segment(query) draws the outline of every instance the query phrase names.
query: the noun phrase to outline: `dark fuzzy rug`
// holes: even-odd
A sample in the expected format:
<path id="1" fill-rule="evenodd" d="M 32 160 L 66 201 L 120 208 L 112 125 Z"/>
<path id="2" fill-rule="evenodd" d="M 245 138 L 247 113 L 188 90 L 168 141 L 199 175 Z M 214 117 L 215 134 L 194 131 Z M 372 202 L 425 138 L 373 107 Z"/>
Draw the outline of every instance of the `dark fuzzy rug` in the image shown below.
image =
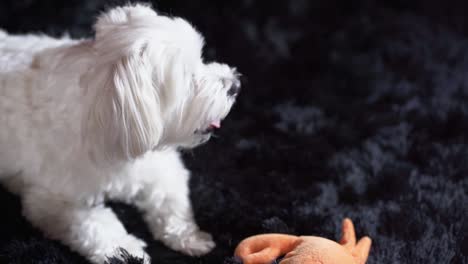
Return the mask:
<path id="1" fill-rule="evenodd" d="M 281 232 L 338 238 L 341 219 L 350 216 L 355 222 L 358 236 L 369 234 L 374 242 L 368 264 L 401 263 L 451 264 L 468 263 L 468 22 L 465 15 L 468 5 L 460 1 L 394 1 L 325 1 L 290 0 L 286 1 L 167 1 L 154 4 L 160 11 L 189 18 L 207 38 L 206 56 L 211 59 L 220 59 L 238 67 L 247 79 L 238 102 L 216 139 L 206 145 L 186 153 L 187 166 L 194 172 L 191 183 L 192 197 L 198 223 L 214 235 L 218 246 L 212 253 L 199 259 L 182 256 L 152 240 L 138 213 L 132 208 L 118 204 L 111 204 L 130 231 L 145 239 L 154 263 L 239 263 L 230 257 L 237 243 L 246 236 L 266 232 Z M 72 36 L 90 35 L 92 19 L 98 11 L 124 1 L 60 0 L 51 1 L 13 0 L 0 2 L 0 26 L 12 32 L 43 31 L 57 36 L 68 30 Z M 5 263 L 87 263 L 58 242 L 48 240 L 22 218 L 19 199 L 1 190 L 0 262 Z M 130 257 L 128 263 L 139 263 Z"/>

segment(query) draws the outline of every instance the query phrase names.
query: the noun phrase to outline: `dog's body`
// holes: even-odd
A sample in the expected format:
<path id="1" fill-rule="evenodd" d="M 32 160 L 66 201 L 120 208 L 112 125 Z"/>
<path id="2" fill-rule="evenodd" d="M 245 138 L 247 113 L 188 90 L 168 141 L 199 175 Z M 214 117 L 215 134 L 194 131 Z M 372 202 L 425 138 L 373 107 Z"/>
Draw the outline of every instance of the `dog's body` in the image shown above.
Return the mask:
<path id="1" fill-rule="evenodd" d="M 135 204 L 141 210 L 154 238 L 160 240 L 173 249 L 192 255 L 201 255 L 215 247 L 210 235 L 199 230 L 194 220 L 188 194 L 189 173 L 185 168 L 176 149 L 180 147 L 193 147 L 208 140 L 212 130 L 226 116 L 234 102 L 238 87 L 237 73 L 225 65 L 215 63 L 206 64 L 201 60 L 202 37 L 183 19 L 159 16 L 147 6 L 137 5 L 113 9 L 99 18 L 96 27 L 96 38 L 92 40 L 55 39 L 45 36 L 11 36 L 0 30 L 0 180 L 12 191 L 20 195 L 25 217 L 52 238 L 60 240 L 95 263 L 103 263 L 107 257 L 115 255 L 117 249 L 122 248 L 134 255 L 149 259 L 144 252 L 144 242 L 128 233 L 111 210 L 102 204 L 107 198 Z"/>

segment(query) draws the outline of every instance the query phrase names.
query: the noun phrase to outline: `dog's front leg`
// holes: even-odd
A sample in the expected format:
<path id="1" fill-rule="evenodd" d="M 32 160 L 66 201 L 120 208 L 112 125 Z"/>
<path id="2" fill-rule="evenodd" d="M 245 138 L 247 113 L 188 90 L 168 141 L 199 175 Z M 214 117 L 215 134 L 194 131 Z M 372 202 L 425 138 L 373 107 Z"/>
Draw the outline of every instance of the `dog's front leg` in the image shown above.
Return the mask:
<path id="1" fill-rule="evenodd" d="M 148 153 L 145 157 L 136 164 L 135 177 L 140 177 L 144 183 L 143 190 L 138 197 L 135 202 L 138 208 L 144 213 L 144 217 L 155 239 L 159 240 L 172 249 L 193 256 L 197 256 L 205 254 L 212 250 L 216 246 L 213 241 L 211 235 L 200 230 L 195 222 L 189 197 L 189 190 L 188 186 L 189 172 L 184 166 L 178 153 L 174 150 L 164 150 L 166 151 Z"/>
<path id="2" fill-rule="evenodd" d="M 59 240 L 70 247 L 71 249 L 88 258 L 92 263 L 103 264 L 107 258 L 113 256 L 120 257 L 119 250 L 122 248 L 134 256 L 143 258 L 145 263 L 149 263 L 150 259 L 144 251 L 145 243 L 141 240 L 132 235 L 128 234 L 124 227 L 110 208 L 107 208 L 103 205 L 90 206 L 79 203 L 72 199 L 68 199 L 64 196 L 47 190 L 40 187 L 33 187 L 23 193 L 22 197 L 23 213 L 28 220 L 35 226 L 42 230 L 50 238 Z"/>

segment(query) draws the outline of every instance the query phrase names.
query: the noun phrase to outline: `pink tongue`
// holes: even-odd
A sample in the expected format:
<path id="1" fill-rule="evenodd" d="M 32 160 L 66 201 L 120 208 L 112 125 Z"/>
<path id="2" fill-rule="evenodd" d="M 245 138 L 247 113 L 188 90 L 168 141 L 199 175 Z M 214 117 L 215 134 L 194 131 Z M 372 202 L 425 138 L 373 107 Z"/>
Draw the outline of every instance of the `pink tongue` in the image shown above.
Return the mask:
<path id="1" fill-rule="evenodd" d="M 219 128 L 220 128 L 221 124 L 220 125 L 220 120 L 216 120 L 210 123 L 210 127 Z"/>

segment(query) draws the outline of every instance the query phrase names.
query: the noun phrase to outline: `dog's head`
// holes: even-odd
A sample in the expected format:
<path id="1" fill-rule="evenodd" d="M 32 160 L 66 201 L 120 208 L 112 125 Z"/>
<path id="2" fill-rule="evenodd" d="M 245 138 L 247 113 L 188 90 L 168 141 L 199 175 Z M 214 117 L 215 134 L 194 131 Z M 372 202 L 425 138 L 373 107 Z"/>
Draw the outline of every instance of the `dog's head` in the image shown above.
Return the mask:
<path id="1" fill-rule="evenodd" d="M 101 149 L 107 157 L 135 158 L 149 150 L 166 146 L 193 147 L 205 142 L 209 139 L 214 129 L 218 128 L 232 107 L 240 88 L 240 84 L 236 70 L 224 64 L 214 63 L 205 63 L 202 58 L 203 38 L 189 23 L 180 18 L 173 18 L 159 15 L 148 6 L 140 5 L 131 5 L 110 10 L 99 17 L 95 26 L 96 36 L 92 44 L 92 63 L 81 81 L 91 96 L 89 114 L 85 116 L 84 136 L 89 138 L 95 149 Z"/>

